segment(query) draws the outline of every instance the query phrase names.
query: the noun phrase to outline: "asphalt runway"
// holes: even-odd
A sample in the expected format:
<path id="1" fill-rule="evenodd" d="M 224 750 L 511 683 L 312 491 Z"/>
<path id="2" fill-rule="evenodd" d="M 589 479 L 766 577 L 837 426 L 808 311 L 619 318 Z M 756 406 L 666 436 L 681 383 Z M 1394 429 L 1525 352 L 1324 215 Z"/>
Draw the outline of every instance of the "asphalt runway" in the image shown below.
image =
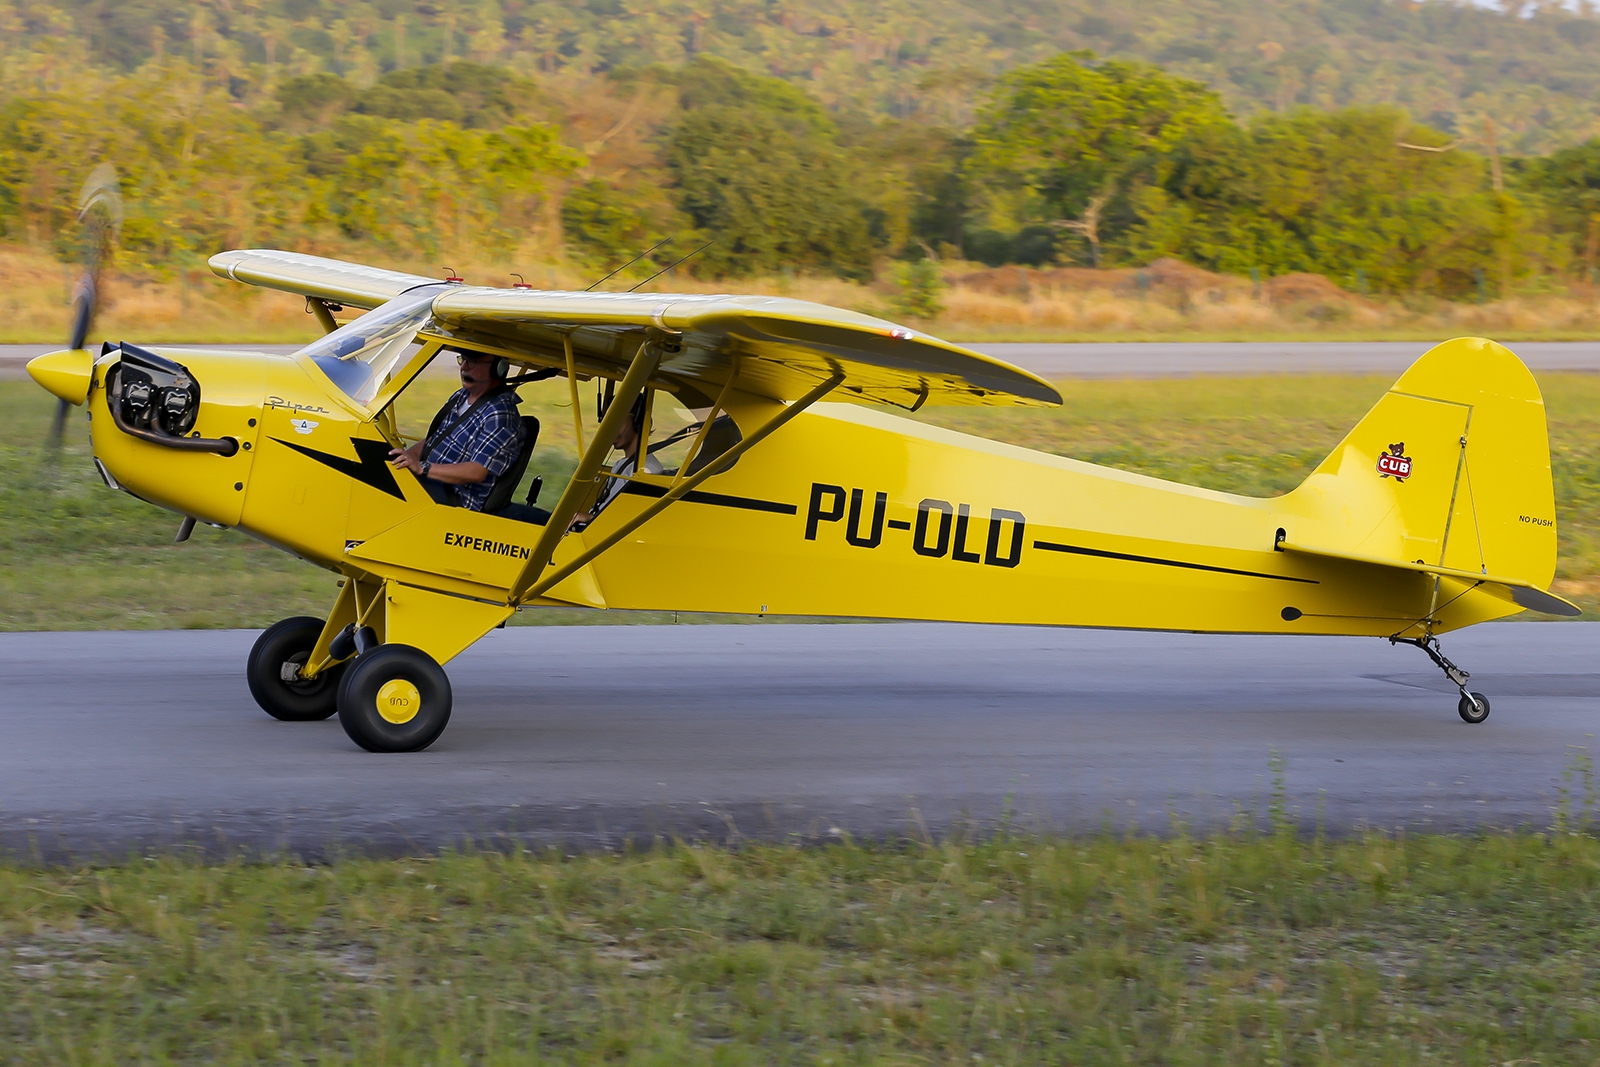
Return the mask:
<path id="1" fill-rule="evenodd" d="M 455 717 L 440 742 L 424 754 L 374 755 L 357 750 L 336 723 L 277 723 L 255 708 L 241 675 L 251 631 L 0 634 L 0 848 L 21 859 L 113 858 L 181 845 L 308 856 L 429 849 L 466 841 L 598 848 L 667 835 L 721 840 L 940 835 L 965 826 L 1082 833 L 1106 827 L 1166 832 L 1177 818 L 1199 831 L 1267 814 L 1278 759 L 1290 817 L 1338 833 L 1369 827 L 1456 831 L 1549 824 L 1565 771 L 1591 747 L 1600 718 L 1600 625 L 1500 622 L 1446 637 L 1445 647 L 1494 703 L 1488 722 L 1472 727 L 1457 718 L 1455 693 L 1419 651 L 1371 639 L 1215 636 L 935 624 L 789 624 L 767 621 L 740 626 L 520 627 L 494 632 L 448 667 L 455 689 Z"/>
<path id="2" fill-rule="evenodd" d="M 1372 373 L 1397 375 L 1432 345 L 1428 342 L 1164 343 L 976 344 L 971 347 L 1032 371 L 1047 379 L 1168 377 L 1198 374 L 1333 373 L 1356 374 Z M 1592 342 L 1509 342 L 1509 346 L 1535 371 L 1600 371 L 1600 341 Z M 26 360 L 58 347 L 49 345 L 0 345 L 0 377 L 21 377 Z M 286 354 L 297 350 L 294 345 L 239 346 Z"/>

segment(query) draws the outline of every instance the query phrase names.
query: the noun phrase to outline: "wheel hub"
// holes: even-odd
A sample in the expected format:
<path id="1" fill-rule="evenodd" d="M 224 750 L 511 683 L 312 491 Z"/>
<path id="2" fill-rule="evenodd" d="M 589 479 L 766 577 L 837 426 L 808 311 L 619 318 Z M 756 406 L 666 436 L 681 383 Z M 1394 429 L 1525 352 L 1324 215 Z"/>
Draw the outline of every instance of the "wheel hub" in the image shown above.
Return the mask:
<path id="1" fill-rule="evenodd" d="M 309 678 L 304 675 L 303 670 L 309 659 L 309 652 L 298 652 L 291 656 L 280 665 L 279 678 L 293 691 L 304 694 L 312 694 L 321 690 L 327 681 L 324 672 Z"/>
<path id="2" fill-rule="evenodd" d="M 412 721 L 421 710 L 421 702 L 419 690 L 414 684 L 403 679 L 392 679 L 384 684 L 379 690 L 376 703 L 380 716 L 388 722 L 399 725 Z"/>

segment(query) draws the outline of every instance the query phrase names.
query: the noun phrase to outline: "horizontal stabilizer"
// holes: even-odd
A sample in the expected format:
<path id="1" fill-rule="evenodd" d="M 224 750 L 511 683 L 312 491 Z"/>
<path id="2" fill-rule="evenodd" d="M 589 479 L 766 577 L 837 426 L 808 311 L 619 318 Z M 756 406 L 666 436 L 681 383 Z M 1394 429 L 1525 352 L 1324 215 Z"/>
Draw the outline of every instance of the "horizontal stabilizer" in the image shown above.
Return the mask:
<path id="1" fill-rule="evenodd" d="M 1485 591 L 1528 609 L 1543 613 L 1571 617 L 1583 614 L 1581 608 L 1559 596 L 1519 579 L 1417 562 L 1411 562 L 1292 544 L 1285 542 L 1276 546 L 1282 551 L 1416 572 L 1427 573 L 1472 583 Z"/>

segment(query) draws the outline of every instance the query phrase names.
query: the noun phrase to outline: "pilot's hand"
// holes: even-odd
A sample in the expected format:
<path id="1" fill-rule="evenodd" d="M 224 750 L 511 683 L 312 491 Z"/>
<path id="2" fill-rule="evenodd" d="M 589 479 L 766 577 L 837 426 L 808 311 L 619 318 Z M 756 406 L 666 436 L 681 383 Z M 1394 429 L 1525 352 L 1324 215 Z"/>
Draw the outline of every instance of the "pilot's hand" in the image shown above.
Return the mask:
<path id="1" fill-rule="evenodd" d="M 389 454 L 392 465 L 397 468 L 411 470 L 417 473 L 420 469 L 420 461 L 409 450 L 391 449 Z"/>
<path id="2" fill-rule="evenodd" d="M 594 518 L 593 514 L 586 512 L 579 512 L 570 520 L 567 529 L 570 531 L 578 527 L 585 526 L 592 522 Z"/>

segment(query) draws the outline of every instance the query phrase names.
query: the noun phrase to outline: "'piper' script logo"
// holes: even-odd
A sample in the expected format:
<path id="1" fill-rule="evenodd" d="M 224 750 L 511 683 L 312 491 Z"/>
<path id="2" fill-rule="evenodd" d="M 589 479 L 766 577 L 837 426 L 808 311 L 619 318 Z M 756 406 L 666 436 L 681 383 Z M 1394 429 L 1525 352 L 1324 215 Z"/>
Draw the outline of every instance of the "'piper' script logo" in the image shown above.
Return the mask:
<path id="1" fill-rule="evenodd" d="M 264 403 L 266 407 L 276 410 L 282 409 L 286 410 L 327 414 L 327 409 L 319 406 L 302 404 L 290 401 L 275 395 L 266 398 Z"/>
<path id="2" fill-rule="evenodd" d="M 1376 468 L 1382 477 L 1393 477 L 1398 481 L 1403 481 L 1412 474 L 1412 459 L 1404 454 L 1405 447 L 1403 442 L 1390 444 L 1388 450 L 1379 455 Z"/>

